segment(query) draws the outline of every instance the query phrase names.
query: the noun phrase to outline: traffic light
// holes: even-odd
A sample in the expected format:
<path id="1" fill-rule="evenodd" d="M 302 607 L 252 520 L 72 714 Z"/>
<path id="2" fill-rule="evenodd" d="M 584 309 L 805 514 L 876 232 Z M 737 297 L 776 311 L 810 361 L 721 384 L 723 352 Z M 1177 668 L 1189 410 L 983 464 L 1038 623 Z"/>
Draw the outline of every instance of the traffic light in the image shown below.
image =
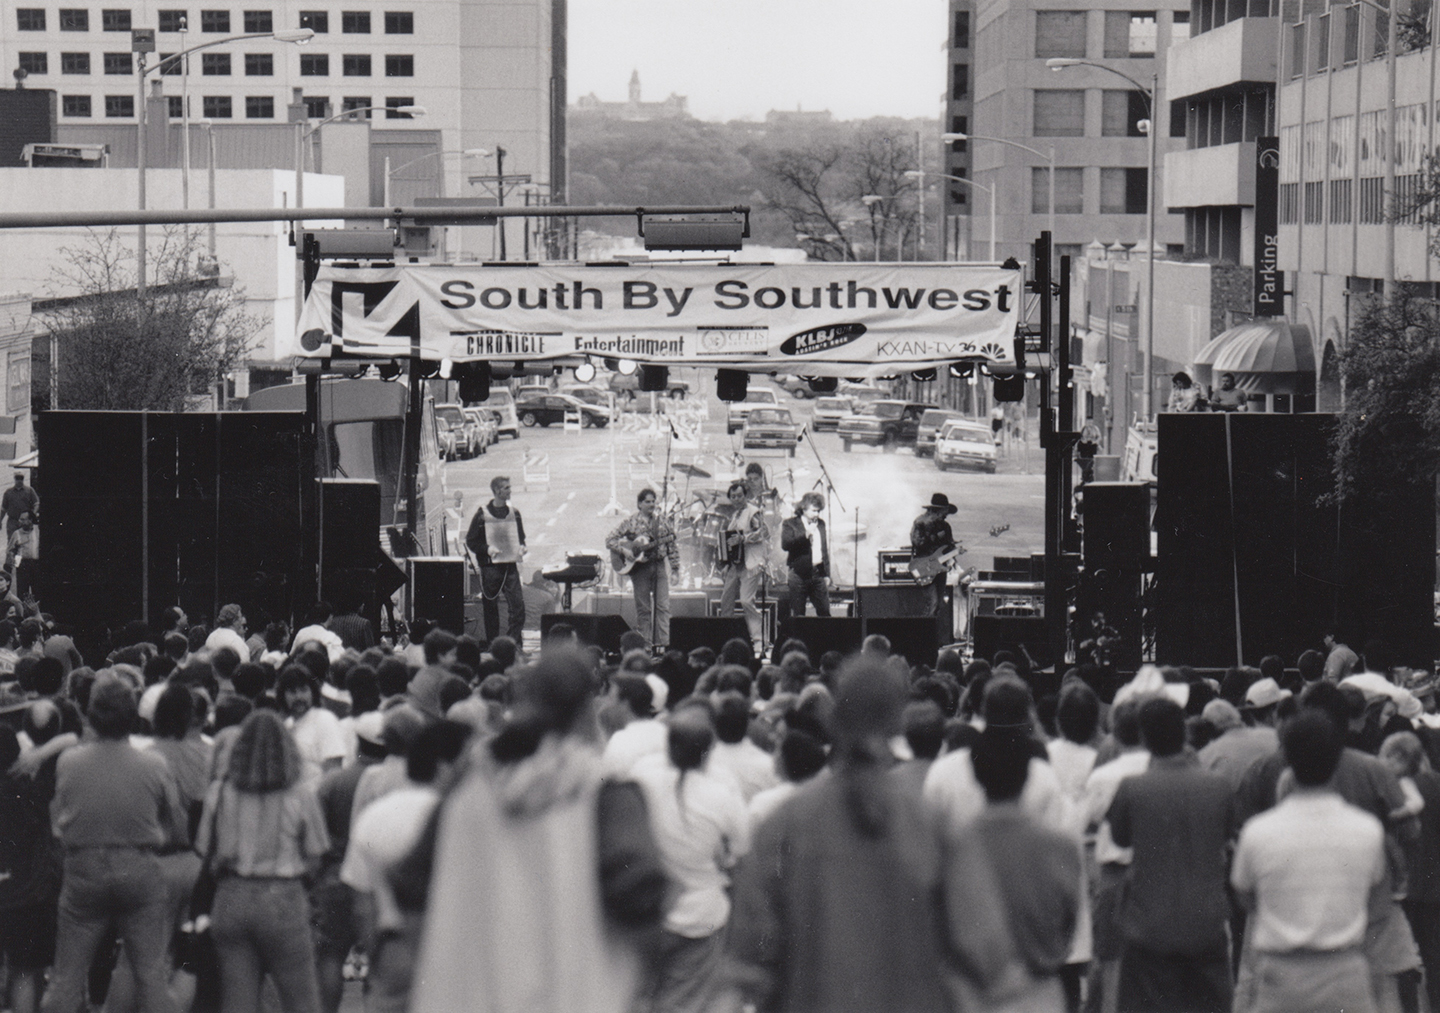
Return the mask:
<path id="1" fill-rule="evenodd" d="M 452 375 L 458 384 L 459 401 L 463 404 L 486 401 L 490 393 L 491 372 L 488 362 L 465 362 L 454 364 Z"/>

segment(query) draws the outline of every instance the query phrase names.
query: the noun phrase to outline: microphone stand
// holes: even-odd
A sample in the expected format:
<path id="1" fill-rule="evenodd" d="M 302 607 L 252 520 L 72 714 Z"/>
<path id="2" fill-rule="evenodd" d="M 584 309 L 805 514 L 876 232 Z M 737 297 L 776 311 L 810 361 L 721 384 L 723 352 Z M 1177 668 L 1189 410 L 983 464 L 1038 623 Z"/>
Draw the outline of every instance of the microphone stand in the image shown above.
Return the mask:
<path id="1" fill-rule="evenodd" d="M 662 492 L 659 504 L 661 511 L 660 516 L 662 521 L 666 520 L 666 513 L 669 509 L 668 500 L 668 490 L 673 442 L 675 432 L 673 423 L 667 415 L 666 420 L 668 430 L 665 469 L 662 478 Z M 668 585 L 668 561 L 663 558 L 657 558 L 652 564 L 661 568 L 652 584 L 651 591 L 651 602 L 650 645 L 653 652 L 657 646 L 655 642 L 658 618 L 658 580 L 660 573 L 664 573 Z M 671 526 L 674 535 L 673 516 L 668 522 Z M 655 404 L 652 398 L 652 411 Z"/>
<path id="2" fill-rule="evenodd" d="M 826 501 L 826 509 L 828 514 L 832 501 L 843 514 L 845 509 L 832 478 L 814 442 L 813 434 L 807 425 L 803 430 L 809 437 L 806 441 L 815 457 L 821 473 L 821 478 L 817 480 L 814 487 L 823 487 L 827 494 Z M 858 553 L 859 509 L 858 504 L 855 510 L 856 523 L 849 540 L 854 554 L 854 587 L 858 588 Z"/>

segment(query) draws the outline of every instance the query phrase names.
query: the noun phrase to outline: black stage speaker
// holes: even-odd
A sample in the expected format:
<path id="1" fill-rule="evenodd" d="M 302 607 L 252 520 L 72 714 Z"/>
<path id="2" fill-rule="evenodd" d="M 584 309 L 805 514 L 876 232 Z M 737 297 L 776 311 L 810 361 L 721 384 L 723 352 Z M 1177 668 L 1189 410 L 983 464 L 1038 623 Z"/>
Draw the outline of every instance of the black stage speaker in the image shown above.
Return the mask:
<path id="1" fill-rule="evenodd" d="M 973 654 L 978 659 L 992 660 L 997 651 L 1007 650 L 1022 658 L 1029 655 L 1032 669 L 1046 667 L 1051 661 L 1046 629 L 1046 620 L 1042 617 L 1018 617 L 976 616 L 973 623 L 972 636 Z"/>
<path id="2" fill-rule="evenodd" d="M 1150 490 L 1148 484 L 1137 482 L 1092 482 L 1083 486 L 1083 560 L 1087 569 L 1102 567 L 1120 567 L 1143 570 L 1150 556 Z"/>
<path id="3" fill-rule="evenodd" d="M 859 650 L 863 637 L 862 622 L 859 618 L 839 617 L 791 616 L 781 621 L 776 643 L 792 637 L 806 643 L 813 662 L 817 663 L 821 655 L 832 649 L 847 654 Z"/>
<path id="4" fill-rule="evenodd" d="M 301 487 L 311 480 L 302 453 L 304 418 L 296 413 L 268 412 L 226 412 L 218 415 L 218 458 L 220 465 L 217 499 L 216 577 L 218 601 L 241 603 L 253 630 L 263 621 L 285 619 L 305 607 L 314 590 L 300 587 L 305 539 L 301 507 Z M 379 609 L 368 592 L 363 612 L 378 631 Z M 152 569 L 152 602 L 155 577 Z"/>
<path id="5" fill-rule="evenodd" d="M 607 654 L 618 654 L 620 650 L 620 638 L 632 628 L 621 616 L 613 614 L 547 613 L 541 616 L 541 630 L 542 640 L 548 636 L 551 629 L 556 623 L 565 623 L 573 628 L 583 644 L 601 647 Z"/>
<path id="6" fill-rule="evenodd" d="M 892 653 L 903 655 L 911 665 L 925 664 L 933 667 L 940 647 L 939 619 L 932 617 L 866 617 L 863 622 L 863 631 L 866 637 L 877 634 L 887 637 L 891 641 Z"/>
<path id="7" fill-rule="evenodd" d="M 748 627 L 743 617 L 708 617 L 704 618 L 683 616 L 671 618 L 669 647 L 687 654 L 696 647 L 705 646 L 711 647 L 718 653 L 723 645 L 733 637 L 749 643 L 750 639 Z"/>
<path id="8" fill-rule="evenodd" d="M 926 614 L 926 588 L 912 584 L 901 585 L 858 586 L 856 590 L 856 614 L 863 618 L 920 617 Z"/>
<path id="9" fill-rule="evenodd" d="M 440 627 L 458 636 L 464 633 L 464 619 L 465 561 L 459 557 L 412 557 L 407 560 L 410 582 L 409 594 L 410 618 L 421 617 L 432 620 Z"/>
<path id="10" fill-rule="evenodd" d="M 355 568 L 373 566 L 380 528 L 380 487 L 377 481 L 357 479 L 324 479 L 320 481 L 321 541 L 321 570 Z"/>
<path id="11" fill-rule="evenodd" d="M 1077 628 L 1075 634 L 1076 643 L 1086 638 L 1089 621 L 1097 610 L 1104 614 L 1107 626 L 1113 629 L 1119 642 L 1111 646 L 1109 656 L 1111 668 L 1118 671 L 1137 671 L 1142 659 L 1142 574 L 1137 570 L 1111 570 L 1087 571 L 1081 575 L 1076 597 Z"/>

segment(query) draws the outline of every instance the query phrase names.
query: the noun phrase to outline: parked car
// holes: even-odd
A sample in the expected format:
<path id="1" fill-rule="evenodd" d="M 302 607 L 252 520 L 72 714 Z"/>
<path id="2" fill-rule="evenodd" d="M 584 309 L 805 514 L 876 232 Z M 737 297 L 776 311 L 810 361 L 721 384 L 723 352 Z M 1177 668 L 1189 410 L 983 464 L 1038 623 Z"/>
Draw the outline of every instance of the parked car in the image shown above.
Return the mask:
<path id="1" fill-rule="evenodd" d="M 460 404 L 436 404 L 435 411 L 437 434 L 446 460 L 467 459 L 478 453 L 476 442 L 477 433 L 474 421 L 467 415 Z"/>
<path id="2" fill-rule="evenodd" d="M 575 383 L 563 385 L 558 389 L 557 393 L 570 396 L 599 408 L 608 409 L 609 405 L 610 393 L 592 385 Z"/>
<path id="3" fill-rule="evenodd" d="M 856 413 L 842 418 L 837 428 L 845 451 L 850 452 L 854 443 L 883 447 L 886 452 L 893 452 L 903 445 L 913 447 L 918 433 L 919 421 L 925 411 L 934 407 L 926 404 L 894 400 L 881 400 L 862 405 Z"/>
<path id="4" fill-rule="evenodd" d="M 844 383 L 836 392 L 838 396 L 847 397 L 858 406 L 871 401 L 892 399 L 893 395 L 889 392 L 873 385 Z"/>
<path id="5" fill-rule="evenodd" d="M 478 408 L 465 408 L 465 413 L 472 421 L 476 435 L 475 442 L 477 448 L 476 452 L 482 454 L 487 452 L 489 447 L 498 440 L 498 424 L 495 414 L 490 410 Z"/>
<path id="6" fill-rule="evenodd" d="M 929 409 L 922 415 L 917 432 L 915 451 L 916 457 L 927 457 L 933 455 L 936 439 L 939 431 L 948 420 L 964 418 L 963 413 L 952 409 Z"/>
<path id="7" fill-rule="evenodd" d="M 783 408 L 756 408 L 748 414 L 743 427 L 743 447 L 747 449 L 769 447 L 793 450 L 799 442 L 800 427 L 793 419 L 790 412 Z"/>
<path id="8" fill-rule="evenodd" d="M 515 406 L 521 426 L 530 427 L 538 425 L 543 427 L 555 423 L 563 423 L 567 412 L 579 414 L 581 427 L 604 428 L 610 421 L 609 411 L 586 403 L 568 395 L 556 394 L 534 395 L 518 401 Z"/>
<path id="9" fill-rule="evenodd" d="M 840 419 L 854 411 L 854 403 L 848 397 L 838 396 L 823 396 L 815 400 L 811 422 L 811 428 L 816 431 L 837 430 Z"/>
<path id="10" fill-rule="evenodd" d="M 750 411 L 758 407 L 780 407 L 777 393 L 774 389 L 752 387 L 747 390 L 745 401 L 730 403 L 727 414 L 727 435 L 735 433 L 743 428 L 746 417 Z"/>
<path id="11" fill-rule="evenodd" d="M 474 406 L 496 411 L 499 419 L 499 433 L 518 439 L 520 427 L 515 405 L 515 399 L 510 390 L 504 387 L 492 386 L 488 397 L 485 401 L 477 402 Z"/>
<path id="12" fill-rule="evenodd" d="M 988 424 L 961 418 L 946 422 L 937 436 L 934 449 L 934 458 L 937 469 L 943 471 L 956 467 L 975 467 L 993 474 L 996 470 L 997 462 L 996 445 Z"/>
<path id="13" fill-rule="evenodd" d="M 638 368 L 635 372 L 627 375 L 619 372 L 612 373 L 609 379 L 610 389 L 616 393 L 620 400 L 630 400 L 644 392 L 640 391 L 641 372 Z M 668 373 L 665 395 L 673 399 L 684 399 L 690 391 L 690 385 L 687 381 L 677 378 L 673 369 Z"/>

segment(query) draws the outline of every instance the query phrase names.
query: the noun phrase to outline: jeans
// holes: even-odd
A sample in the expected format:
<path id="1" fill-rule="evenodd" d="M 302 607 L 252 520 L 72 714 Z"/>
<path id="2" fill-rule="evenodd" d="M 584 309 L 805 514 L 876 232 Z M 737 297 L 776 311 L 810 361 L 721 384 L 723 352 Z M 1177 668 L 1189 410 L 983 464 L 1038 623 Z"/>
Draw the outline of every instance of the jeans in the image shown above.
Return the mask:
<path id="1" fill-rule="evenodd" d="M 637 565 L 630 573 L 636 606 L 639 631 L 646 639 L 647 645 L 651 647 L 663 647 L 669 644 L 670 623 L 669 575 L 665 562 L 661 561 Z"/>
<path id="2" fill-rule="evenodd" d="M 525 604 L 517 564 L 484 565 L 480 567 L 482 591 L 482 611 L 488 639 L 492 639 L 500 635 L 499 598 L 503 590 L 507 612 L 507 624 L 506 635 L 519 644 L 523 643 L 523 628 L 525 620 Z"/>
<path id="3" fill-rule="evenodd" d="M 220 966 L 223 1002 L 222 1013 L 255 1013 L 259 1010 L 262 978 L 268 972 L 273 979 L 280 997 L 280 1007 L 287 1013 L 318 1013 L 320 1008 L 314 949 L 309 922 L 309 907 L 304 885 L 297 879 L 248 878 L 231 876 L 220 879 L 212 908 L 212 934 Z"/>
<path id="4" fill-rule="evenodd" d="M 764 570 L 760 567 L 748 568 L 732 565 L 727 568 L 725 582 L 720 601 L 720 616 L 726 618 L 732 617 L 737 597 L 742 607 L 751 640 L 758 641 L 763 640 L 763 625 L 760 611 L 755 602 Z"/>
<path id="5" fill-rule="evenodd" d="M 158 856 L 151 850 L 127 847 L 97 847 L 74 849 L 65 856 L 63 885 L 60 897 L 55 960 L 51 982 L 41 1006 L 44 1013 L 75 1013 L 83 1008 L 89 968 L 97 948 L 111 935 L 118 932 L 137 987 L 140 1009 L 170 1013 L 177 1009 L 169 992 L 166 955 L 171 926 L 168 894 Z"/>
<path id="6" fill-rule="evenodd" d="M 190 898 L 201 870 L 202 860 L 192 851 L 186 850 L 160 856 L 159 863 L 166 890 L 168 927 L 166 938 L 167 951 L 189 908 Z M 122 961 L 116 966 L 112 976 L 104 1007 L 106 1013 L 129 1013 L 140 1009 L 133 976 L 128 963 Z"/>
<path id="7" fill-rule="evenodd" d="M 807 600 L 813 603 L 818 616 L 827 617 L 831 615 L 826 576 L 802 577 L 791 569 L 788 580 L 789 602 L 790 614 L 796 616 L 804 616 L 806 612 L 806 604 Z"/>

